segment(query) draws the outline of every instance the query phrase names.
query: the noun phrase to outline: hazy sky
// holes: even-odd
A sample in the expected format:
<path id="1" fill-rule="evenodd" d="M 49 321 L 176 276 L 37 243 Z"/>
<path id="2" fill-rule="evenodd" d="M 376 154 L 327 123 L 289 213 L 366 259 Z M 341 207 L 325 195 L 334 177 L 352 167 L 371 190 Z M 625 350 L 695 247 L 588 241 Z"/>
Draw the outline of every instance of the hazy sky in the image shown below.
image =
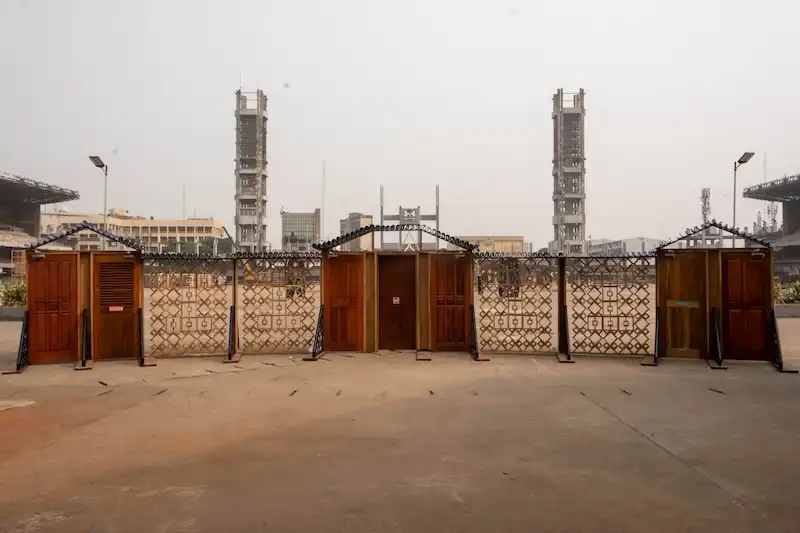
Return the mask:
<path id="1" fill-rule="evenodd" d="M 87 158 L 100 154 L 109 164 L 109 206 L 124 207 L 133 214 L 180 217 L 182 187 L 187 189 L 187 213 L 221 218 L 233 232 L 235 92 L 243 75 L 245 91 L 259 86 L 268 93 L 269 240 L 280 243 L 280 210 L 309 211 L 321 204 L 321 160 L 328 161 L 326 230 L 338 232 L 338 219 L 353 210 L 378 215 L 380 183 L 385 185 L 388 211 L 400 204 L 434 209 L 434 184 L 441 184 L 441 230 L 451 234 L 522 234 L 538 248 L 552 238 L 552 94 L 558 88 L 587 90 L 587 231 L 593 238 L 666 237 L 700 221 L 700 187 L 712 187 L 712 216 L 731 221 L 732 163 L 744 150 L 758 153 L 739 173 L 739 188 L 763 181 L 762 156 L 767 152 L 769 180 L 800 171 L 800 46 L 797 34 L 800 3 L 792 0 L 620 0 L 555 2 L 467 0 L 0 0 L 0 169 L 78 190 L 83 198 L 69 206 L 72 211 L 102 211 L 102 175 Z M 763 203 L 739 198 L 737 224 L 751 223 Z"/>

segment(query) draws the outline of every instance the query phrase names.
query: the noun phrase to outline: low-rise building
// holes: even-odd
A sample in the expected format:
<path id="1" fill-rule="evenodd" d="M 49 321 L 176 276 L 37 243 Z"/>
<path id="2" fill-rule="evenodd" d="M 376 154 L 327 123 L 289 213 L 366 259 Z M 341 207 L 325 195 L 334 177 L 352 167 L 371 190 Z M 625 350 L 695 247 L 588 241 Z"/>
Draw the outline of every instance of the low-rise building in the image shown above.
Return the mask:
<path id="1" fill-rule="evenodd" d="M 643 237 L 635 237 L 631 238 L 615 240 L 607 239 L 593 239 L 588 242 L 588 250 L 590 256 L 610 256 L 626 254 L 651 252 L 662 243 L 662 239 L 658 239 Z"/>
<path id="2" fill-rule="evenodd" d="M 137 240 L 142 243 L 144 251 L 155 252 L 216 253 L 227 253 L 233 251 L 232 243 L 222 223 L 212 218 L 160 219 L 129 215 L 125 209 L 111 208 L 107 217 L 107 227 L 104 226 L 103 214 L 73 213 L 62 210 L 52 213 L 41 213 L 41 235 L 48 235 L 67 230 L 85 221 L 95 225 L 117 235 Z M 102 237 L 92 231 L 84 230 L 61 241 L 76 250 L 100 250 L 102 246 Z M 109 241 L 106 249 L 118 249 L 120 245 Z"/>
<path id="3" fill-rule="evenodd" d="M 525 246 L 524 237 L 520 236 L 458 236 L 457 238 L 478 246 L 479 252 L 510 253 L 522 253 L 529 249 Z M 452 244 L 448 243 L 447 250 L 456 250 L 460 248 Z"/>
<path id="4" fill-rule="evenodd" d="M 361 228 L 373 224 L 373 219 L 372 215 L 365 215 L 361 213 L 350 213 L 348 217 L 340 220 L 340 234 L 343 235 L 356 231 Z M 373 244 L 374 234 L 368 234 L 348 242 L 342 245 L 342 250 L 349 251 L 373 251 Z"/>

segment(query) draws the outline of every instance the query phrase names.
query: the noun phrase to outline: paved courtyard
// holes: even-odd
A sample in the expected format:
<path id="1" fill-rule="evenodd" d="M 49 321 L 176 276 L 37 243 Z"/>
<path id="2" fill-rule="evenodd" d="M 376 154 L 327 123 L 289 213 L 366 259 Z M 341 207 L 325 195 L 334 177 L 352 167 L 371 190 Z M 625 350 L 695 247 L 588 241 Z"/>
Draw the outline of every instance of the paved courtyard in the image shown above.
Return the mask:
<path id="1" fill-rule="evenodd" d="M 713 371 L 700 361 L 667 361 L 657 368 L 641 367 L 637 359 L 587 357 L 570 366 L 557 363 L 554 357 L 504 356 L 476 364 L 465 355 L 435 355 L 432 362 L 416 362 L 410 354 L 327 355 L 325 360 L 309 364 L 287 356 L 247 356 L 237 365 L 224 365 L 217 359 L 161 360 L 156 368 L 139 368 L 133 363 L 106 362 L 80 373 L 67 366 L 33 366 L 20 375 L 0 376 L 0 517 L 0 532 L 249 532 L 253 531 L 432 532 L 794 532 L 800 522 L 800 426 L 800 376 L 776 373 L 767 363 L 732 363 L 728 371 Z M 800 367 L 800 321 L 782 320 L 781 332 L 789 363 Z M 16 344 L 14 323 L 0 323 L 0 361 L 9 363 Z"/>

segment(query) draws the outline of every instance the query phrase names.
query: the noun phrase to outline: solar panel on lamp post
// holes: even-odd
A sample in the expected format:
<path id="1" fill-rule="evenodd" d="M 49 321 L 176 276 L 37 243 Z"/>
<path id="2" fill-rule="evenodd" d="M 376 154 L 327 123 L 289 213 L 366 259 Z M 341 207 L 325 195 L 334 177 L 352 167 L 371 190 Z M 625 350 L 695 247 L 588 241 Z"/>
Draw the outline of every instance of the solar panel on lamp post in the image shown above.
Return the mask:
<path id="1" fill-rule="evenodd" d="M 745 152 L 738 160 L 734 162 L 733 190 L 733 217 L 732 224 L 735 230 L 736 226 L 736 201 L 737 179 L 737 173 L 738 167 L 746 163 L 754 156 L 754 152 Z M 733 242 L 734 249 L 736 245 L 736 240 L 734 235 Z"/>
<path id="2" fill-rule="evenodd" d="M 107 232 L 107 181 L 108 167 L 99 156 L 89 156 L 91 162 L 98 168 L 102 169 L 104 173 L 104 189 L 103 212 L 103 229 Z M 105 237 L 102 237 L 102 250 L 106 250 L 106 241 Z"/>

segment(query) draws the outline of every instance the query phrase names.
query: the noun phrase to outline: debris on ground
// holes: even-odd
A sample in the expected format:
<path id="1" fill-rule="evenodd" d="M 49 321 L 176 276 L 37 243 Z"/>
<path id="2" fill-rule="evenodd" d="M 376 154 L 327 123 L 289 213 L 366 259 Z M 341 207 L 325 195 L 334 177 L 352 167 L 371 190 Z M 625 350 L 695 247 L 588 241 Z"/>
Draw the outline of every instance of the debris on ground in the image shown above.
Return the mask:
<path id="1" fill-rule="evenodd" d="M 631 396 L 633 394 L 628 391 L 624 389 L 620 389 L 621 391 L 622 392 L 627 395 Z"/>
<path id="2" fill-rule="evenodd" d="M 106 391 L 98 394 L 97 396 L 102 396 L 110 393 L 114 391 L 114 389 L 110 389 Z"/>
<path id="3" fill-rule="evenodd" d="M 211 369 L 207 369 L 209 368 L 205 369 L 205 371 L 210 373 L 217 374 L 218 374 L 218 372 Z"/>
<path id="4" fill-rule="evenodd" d="M 298 389 L 294 389 L 289 395 L 290 396 L 294 396 L 298 391 Z"/>
<path id="5" fill-rule="evenodd" d="M 716 389 L 717 388 L 710 388 L 709 386 L 708 390 L 715 392 L 719 394 L 723 394 L 724 396 L 726 393 L 724 391 Z"/>
<path id="6" fill-rule="evenodd" d="M 157 396 L 162 394 L 168 390 L 166 387 L 155 394 L 154 396 Z"/>
<path id="7" fill-rule="evenodd" d="M 341 389 L 340 391 L 339 389 L 336 393 L 336 396 L 340 396 L 342 393 Z"/>
<path id="8" fill-rule="evenodd" d="M 429 394 L 431 395 L 435 395 L 434 391 L 429 389 Z"/>
<path id="9" fill-rule="evenodd" d="M 98 383 L 102 385 L 103 386 L 108 387 L 108 384 L 103 381 L 99 380 L 98 379 Z"/>

